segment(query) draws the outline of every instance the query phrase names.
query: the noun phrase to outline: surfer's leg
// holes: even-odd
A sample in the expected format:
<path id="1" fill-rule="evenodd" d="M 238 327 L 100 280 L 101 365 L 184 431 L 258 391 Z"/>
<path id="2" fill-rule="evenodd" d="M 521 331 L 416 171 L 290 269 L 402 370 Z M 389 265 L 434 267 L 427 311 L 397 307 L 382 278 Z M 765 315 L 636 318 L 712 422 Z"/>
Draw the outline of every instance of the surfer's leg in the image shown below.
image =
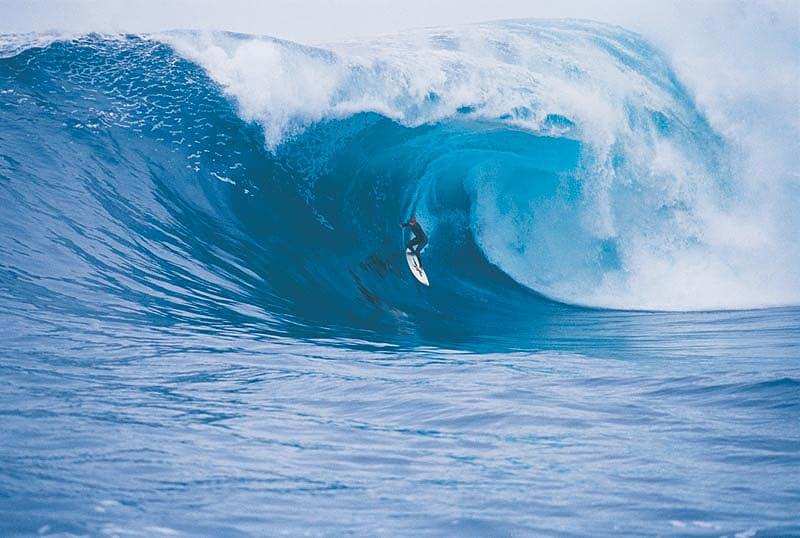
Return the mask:
<path id="1" fill-rule="evenodd" d="M 420 240 L 418 241 L 418 245 L 415 252 L 415 253 L 418 257 L 423 249 L 424 249 L 428 242 L 426 238 L 425 240 Z"/>
<path id="2" fill-rule="evenodd" d="M 415 251 L 414 247 L 420 243 L 420 241 L 418 237 L 413 237 L 408 243 L 406 247 L 407 249 L 413 253 L 415 253 Z"/>

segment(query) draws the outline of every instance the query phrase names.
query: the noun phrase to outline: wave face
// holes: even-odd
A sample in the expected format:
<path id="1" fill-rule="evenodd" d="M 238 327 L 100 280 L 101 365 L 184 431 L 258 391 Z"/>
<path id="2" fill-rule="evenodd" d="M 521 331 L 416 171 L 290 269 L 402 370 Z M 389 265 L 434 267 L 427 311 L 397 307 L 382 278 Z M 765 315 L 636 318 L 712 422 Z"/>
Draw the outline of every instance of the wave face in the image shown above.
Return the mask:
<path id="1" fill-rule="evenodd" d="M 180 53 L 202 65 L 236 102 L 243 117 L 263 124 L 268 146 L 274 147 L 324 120 L 346 122 L 358 113 L 373 112 L 409 128 L 414 139 L 405 149 L 379 143 L 383 133 L 371 133 L 372 146 L 359 151 L 373 155 L 395 150 L 400 167 L 371 166 L 373 185 L 389 174 L 408 176 L 402 189 L 385 191 L 387 198 L 404 198 L 406 212 L 414 208 L 433 229 L 464 227 L 487 261 L 518 282 L 557 301 L 608 308 L 677 310 L 755 307 L 794 304 L 800 300 L 799 251 L 793 240 L 798 186 L 795 171 L 768 164 L 770 178 L 756 183 L 748 148 L 720 134 L 731 130 L 722 123 L 713 128 L 661 53 L 635 34 L 617 28 L 583 22 L 511 21 L 450 30 L 430 30 L 374 41 L 332 45 L 329 49 L 310 49 L 272 40 L 226 35 L 173 35 L 165 37 Z M 334 131 L 326 143 L 332 147 L 359 142 L 341 139 Z M 439 133 L 418 135 L 420 128 L 435 125 Z M 429 256 L 438 257 L 437 240 L 435 234 Z"/>
<path id="2" fill-rule="evenodd" d="M 747 185 L 736 178 L 737 153 L 710 125 L 660 53 L 637 36 L 620 29 L 590 23 L 516 21 L 314 48 L 253 36 L 179 32 L 145 38 L 89 36 L 63 41 L 11 39 L 0 59 L 2 227 L 3 295 L 9 310 L 29 309 L 32 298 L 52 310 L 110 319 L 135 319 L 153 323 L 234 321 L 295 330 L 341 327 L 396 335 L 434 325 L 445 332 L 468 327 L 502 331 L 565 308 L 558 303 L 621 309 L 713 309 L 795 304 L 800 297 L 796 242 L 786 240 L 798 219 L 786 211 L 773 223 L 766 204 L 796 204 L 780 187 L 771 199 L 747 197 Z M 421 290 L 405 268 L 399 221 L 415 211 L 432 239 L 423 260 L 434 286 Z"/>

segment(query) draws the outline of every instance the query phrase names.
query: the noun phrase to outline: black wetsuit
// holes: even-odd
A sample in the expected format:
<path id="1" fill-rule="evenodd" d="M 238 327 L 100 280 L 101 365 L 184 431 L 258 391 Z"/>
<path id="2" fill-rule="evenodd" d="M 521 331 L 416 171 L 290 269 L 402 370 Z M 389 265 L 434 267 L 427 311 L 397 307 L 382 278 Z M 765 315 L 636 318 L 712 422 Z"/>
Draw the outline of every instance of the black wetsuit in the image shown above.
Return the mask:
<path id="1" fill-rule="evenodd" d="M 410 228 L 414 236 L 407 244 L 406 248 L 418 256 L 421 251 L 427 244 L 428 240 L 426 235 L 418 221 L 413 223 L 404 223 L 402 226 Z"/>

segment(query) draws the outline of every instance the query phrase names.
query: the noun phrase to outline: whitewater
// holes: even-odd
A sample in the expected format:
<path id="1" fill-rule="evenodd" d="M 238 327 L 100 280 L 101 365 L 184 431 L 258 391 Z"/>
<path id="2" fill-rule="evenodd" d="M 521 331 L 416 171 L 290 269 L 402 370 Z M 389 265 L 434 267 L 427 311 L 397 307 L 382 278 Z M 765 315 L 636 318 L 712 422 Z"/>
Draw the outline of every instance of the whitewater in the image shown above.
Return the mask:
<path id="1" fill-rule="evenodd" d="M 640 35 L 620 27 L 580 20 L 508 20 L 309 46 L 265 36 L 203 31 L 175 31 L 143 35 L 9 35 L 0 37 L 0 452 L 0 533 L 11 536 L 186 535 L 767 536 L 798 535 L 800 411 L 800 190 L 797 101 L 738 100 L 735 121 L 709 104 L 694 75 L 685 79 L 667 54 Z M 424 289 L 408 274 L 399 224 L 415 213 L 431 239 L 422 260 L 432 285 Z"/>

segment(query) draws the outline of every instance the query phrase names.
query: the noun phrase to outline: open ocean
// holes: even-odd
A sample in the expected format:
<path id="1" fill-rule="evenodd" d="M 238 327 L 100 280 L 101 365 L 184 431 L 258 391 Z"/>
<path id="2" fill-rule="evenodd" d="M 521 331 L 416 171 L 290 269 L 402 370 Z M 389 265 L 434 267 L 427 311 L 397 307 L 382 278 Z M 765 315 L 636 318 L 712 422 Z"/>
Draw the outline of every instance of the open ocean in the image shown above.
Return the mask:
<path id="1" fill-rule="evenodd" d="M 314 48 L 258 35 L 181 31 L 147 35 L 0 35 L 0 536 L 707 536 L 737 538 L 800 536 L 800 180 L 775 175 L 769 192 L 750 189 L 741 150 L 707 113 L 661 51 L 638 35 L 618 27 L 579 21 L 520 20 L 423 30 Z M 419 286 L 406 267 L 400 223 L 415 213 L 431 239 L 421 258 L 432 286 Z"/>

